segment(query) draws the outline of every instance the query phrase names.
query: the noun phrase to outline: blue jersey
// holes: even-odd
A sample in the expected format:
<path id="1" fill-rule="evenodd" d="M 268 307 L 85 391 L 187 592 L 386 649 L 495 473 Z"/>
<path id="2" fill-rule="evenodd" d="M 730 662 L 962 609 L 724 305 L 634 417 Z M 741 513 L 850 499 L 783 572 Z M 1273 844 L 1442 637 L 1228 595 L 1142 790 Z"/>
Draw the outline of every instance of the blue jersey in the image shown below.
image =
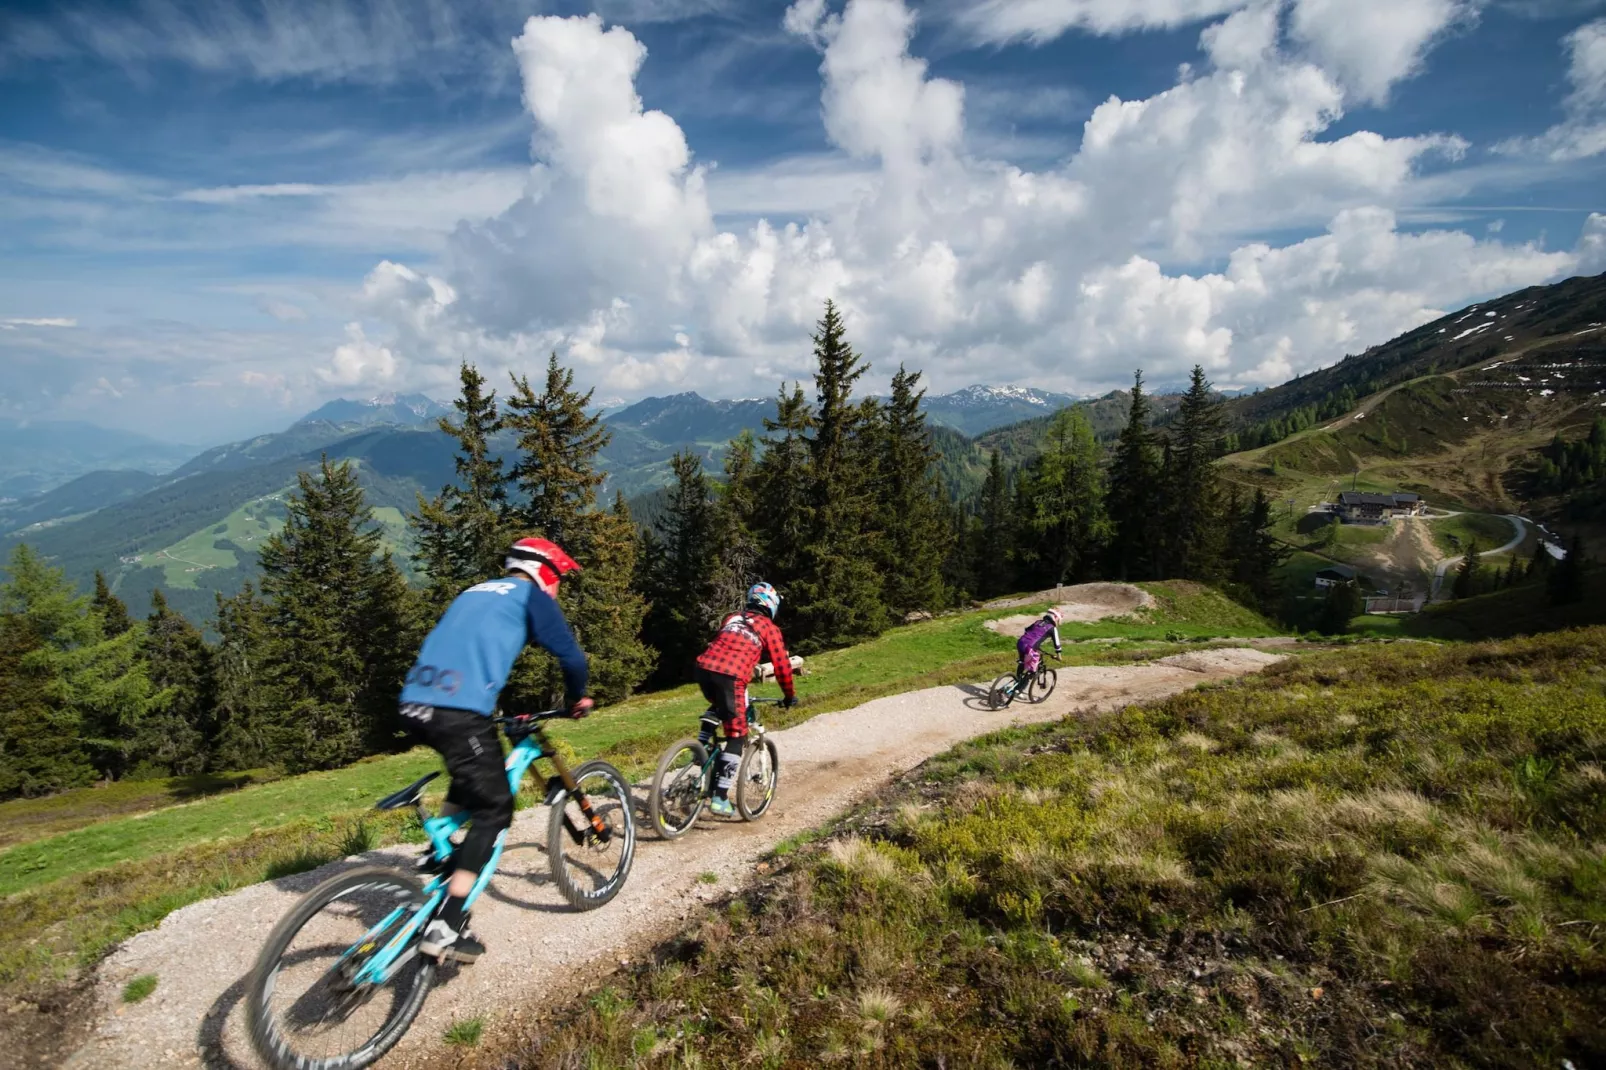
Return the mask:
<path id="1" fill-rule="evenodd" d="M 507 577 L 478 584 L 459 594 L 427 637 L 400 696 L 400 702 L 456 708 L 491 716 L 517 656 L 527 644 L 534 644 L 554 654 L 561 665 L 569 704 L 584 696 L 588 679 L 588 664 L 556 601 L 531 582 Z"/>

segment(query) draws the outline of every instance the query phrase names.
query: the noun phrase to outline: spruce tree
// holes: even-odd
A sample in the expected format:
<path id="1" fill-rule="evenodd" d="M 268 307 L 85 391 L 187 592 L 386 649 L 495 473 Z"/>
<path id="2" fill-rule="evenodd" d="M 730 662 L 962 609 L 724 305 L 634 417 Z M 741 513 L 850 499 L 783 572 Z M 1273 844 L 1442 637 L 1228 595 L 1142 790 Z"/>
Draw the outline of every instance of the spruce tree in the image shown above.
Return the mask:
<path id="1" fill-rule="evenodd" d="M 1160 523 L 1160 457 L 1154 434 L 1149 428 L 1150 405 L 1143 392 L 1142 375 L 1140 370 L 1135 375 L 1127 422 L 1122 432 L 1110 466 L 1107 505 L 1111 529 L 1110 542 L 1112 572 L 1118 580 L 1155 578 L 1157 530 Z"/>
<path id="2" fill-rule="evenodd" d="M 778 395 L 776 418 L 765 420 L 765 448 L 754 467 L 753 490 L 754 514 L 752 524 L 760 554 L 758 574 L 777 587 L 784 599 L 790 597 L 792 584 L 802 574 L 805 543 L 814 526 L 814 505 L 811 494 L 812 472 L 808 435 L 813 426 L 813 414 L 800 384 L 788 391 L 784 384 Z"/>
<path id="3" fill-rule="evenodd" d="M 1248 603 L 1266 613 L 1273 613 L 1282 600 L 1276 577 L 1277 570 L 1292 551 L 1270 533 L 1273 521 L 1271 504 L 1263 489 L 1257 487 L 1254 494 L 1245 506 L 1234 506 L 1228 513 L 1233 520 L 1228 549 L 1231 581 L 1245 594 Z"/>
<path id="4" fill-rule="evenodd" d="M 152 611 L 146 620 L 142 651 L 157 698 L 156 707 L 146 719 L 134 743 L 133 756 L 137 767 L 147 768 L 152 774 L 175 775 L 195 774 L 207 769 L 210 746 L 214 738 L 211 654 L 198 629 L 170 607 L 159 587 L 152 592 Z"/>
<path id="5" fill-rule="evenodd" d="M 1104 479 L 1100 464 L 1101 453 L 1090 425 L 1079 409 L 1066 408 L 1052 418 L 1041 454 L 1022 472 L 1018 482 L 1016 515 L 1022 520 L 1019 551 L 1025 578 L 1031 586 L 1052 586 L 1088 576 L 1104 544 L 1107 531 Z"/>
<path id="6" fill-rule="evenodd" d="M 494 390 L 485 390 L 486 381 L 475 367 L 465 362 L 460 367 L 461 394 L 453 403 L 459 417 L 456 422 L 443 416 L 438 423 L 439 429 L 457 441 L 456 483 L 443 487 L 432 500 L 418 496 L 417 512 L 410 518 L 416 532 L 415 562 L 427 578 L 427 602 L 437 612 L 464 587 L 497 573 L 508 544 L 512 541 L 507 530 L 507 476 L 500 458 L 493 454 L 491 439 L 503 427 Z"/>
<path id="7" fill-rule="evenodd" d="M 1169 448 L 1163 484 L 1165 489 L 1164 563 L 1173 577 L 1200 580 L 1216 579 L 1220 571 L 1224 532 L 1221 495 L 1215 465 L 1220 449 L 1224 424 L 1219 401 L 1213 397 L 1201 366 L 1196 365 L 1168 437 Z"/>
<path id="8" fill-rule="evenodd" d="M 989 597 L 1012 590 L 1014 586 L 1015 528 L 1010 498 L 1010 486 L 999 451 L 994 450 L 991 455 L 988 474 L 983 485 L 978 505 L 979 529 L 977 534 L 973 570 L 976 580 L 976 592 L 979 597 Z"/>
<path id="9" fill-rule="evenodd" d="M 57 571 L 51 569 L 24 543 L 14 548 L 5 567 L 6 581 L 0 584 L 0 798 L 41 795 L 91 783 L 96 773 L 82 741 L 83 729 L 81 712 L 65 695 L 61 657 L 64 648 L 88 642 L 92 629 L 83 599 L 76 599 Z"/>
<path id="10" fill-rule="evenodd" d="M 265 604 L 250 582 L 232 597 L 217 596 L 213 626 L 220 638 L 212 653 L 213 714 L 214 734 L 210 763 L 211 769 L 238 770 L 257 768 L 280 760 L 273 752 L 273 732 L 282 697 L 272 675 L 269 648 L 272 641 Z"/>
<path id="11" fill-rule="evenodd" d="M 94 591 L 91 603 L 93 610 L 100 615 L 104 635 L 109 638 L 120 636 L 133 626 L 127 607 L 111 590 L 101 570 L 96 570 L 94 574 Z"/>
<path id="12" fill-rule="evenodd" d="M 876 494 L 880 515 L 878 525 L 882 533 L 879 556 L 886 604 L 899 618 L 912 611 L 934 611 L 948 602 L 942 572 L 951 535 L 945 497 L 934 470 L 938 455 L 920 405 L 925 391 L 919 388 L 920 372 L 908 372 L 901 364 L 891 383 L 891 396 L 882 414 L 878 488 Z"/>
<path id="13" fill-rule="evenodd" d="M 813 339 L 816 364 L 814 434 L 809 440 L 811 521 L 802 548 L 801 570 L 792 583 L 793 630 L 800 650 L 809 651 L 871 637 L 886 627 L 887 617 L 876 567 L 873 490 L 873 409 L 852 402 L 853 387 L 868 368 L 846 340 L 844 323 L 833 302 L 828 302 Z"/>
<path id="14" fill-rule="evenodd" d="M 746 591 L 760 578 L 758 529 L 758 443 L 751 431 L 744 430 L 729 446 L 724 461 L 724 482 L 715 486 L 715 528 L 719 557 L 702 615 L 713 621 L 742 606 Z"/>
<path id="15" fill-rule="evenodd" d="M 503 424 L 517 436 L 517 459 L 510 474 L 523 500 L 511 513 L 521 535 L 541 535 L 563 546 L 576 527 L 581 514 L 596 506 L 596 492 L 606 476 L 595 469 L 596 455 L 612 438 L 600 417 L 587 413 L 593 391 L 581 393 L 573 388 L 573 371 L 560 366 L 555 353 L 550 356 L 543 391 L 536 393 L 525 376 L 513 376 L 513 393 L 508 402 Z"/>
<path id="16" fill-rule="evenodd" d="M 1583 577 L 1583 549 L 1580 538 L 1575 534 L 1567 550 L 1566 556 L 1553 568 L 1547 579 L 1547 596 L 1551 604 L 1559 606 L 1579 602 L 1584 598 Z"/>
<path id="17" fill-rule="evenodd" d="M 668 685 L 689 680 L 693 662 L 714 631 L 708 613 L 719 563 L 717 508 L 698 455 L 689 450 L 675 454 L 670 463 L 674 477 L 669 505 L 655 527 L 655 559 L 649 573 L 647 593 L 651 603 L 645 631 L 661 654 L 659 679 Z"/>
<path id="18" fill-rule="evenodd" d="M 1459 600 L 1477 594 L 1478 573 L 1481 566 L 1480 556 L 1476 540 L 1470 542 L 1452 585 L 1452 597 Z"/>
<path id="19" fill-rule="evenodd" d="M 393 562 L 380 555 L 380 534 L 350 462 L 331 463 L 325 456 L 317 476 L 300 472 L 297 491 L 288 496 L 286 526 L 263 543 L 261 589 L 267 603 L 266 621 L 273 639 L 267 644 L 265 669 L 283 704 L 269 735 L 277 758 L 292 772 L 343 765 L 373 750 L 392 711 L 384 709 L 380 685 L 392 696 L 400 680 L 376 683 L 371 659 L 388 657 L 392 667 L 409 652 L 380 649 L 396 643 L 408 610 L 394 603 L 399 594 Z"/>
<path id="20" fill-rule="evenodd" d="M 1318 631 L 1327 635 L 1338 635 L 1347 632 L 1351 622 L 1362 608 L 1361 594 L 1355 581 L 1346 581 L 1330 586 L 1320 610 L 1317 627 Z"/>
<path id="21" fill-rule="evenodd" d="M 0 712 L 0 794 L 38 794 L 83 784 L 96 775 L 113 779 L 128 772 L 133 741 L 156 705 L 146 666 L 140 655 L 141 628 L 130 627 L 118 636 L 107 637 L 90 598 L 77 595 L 60 570 L 49 567 L 25 545 L 18 545 L 7 564 L 8 582 L 0 586 L 0 613 L 9 650 L 17 652 L 11 684 L 19 706 Z"/>
<path id="22" fill-rule="evenodd" d="M 592 695 L 600 702 L 609 703 L 626 700 L 654 669 L 659 656 L 657 650 L 643 641 L 643 623 L 649 608 L 647 600 L 633 586 L 639 550 L 639 534 L 622 494 L 617 494 L 611 511 L 594 511 L 581 517 L 575 552 L 584 569 L 566 579 L 564 596 L 578 640 L 589 660 Z M 554 676 L 550 684 L 554 693 L 560 688 L 560 676 Z"/>

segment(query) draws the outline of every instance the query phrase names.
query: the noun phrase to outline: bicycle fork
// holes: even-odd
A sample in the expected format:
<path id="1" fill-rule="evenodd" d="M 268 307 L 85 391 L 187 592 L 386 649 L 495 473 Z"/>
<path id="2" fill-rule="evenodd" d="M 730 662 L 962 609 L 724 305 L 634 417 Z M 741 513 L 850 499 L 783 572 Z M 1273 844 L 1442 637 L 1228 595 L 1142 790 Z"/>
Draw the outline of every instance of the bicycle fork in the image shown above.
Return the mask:
<path id="1" fill-rule="evenodd" d="M 548 756 L 557 770 L 559 779 L 574 799 L 596 835 L 605 844 L 611 840 L 613 830 L 595 811 L 589 799 L 581 789 L 566 763 L 554 748 L 546 748 Z M 577 845 L 583 845 L 585 837 L 584 830 L 576 827 L 565 813 L 565 823 L 571 837 Z"/>

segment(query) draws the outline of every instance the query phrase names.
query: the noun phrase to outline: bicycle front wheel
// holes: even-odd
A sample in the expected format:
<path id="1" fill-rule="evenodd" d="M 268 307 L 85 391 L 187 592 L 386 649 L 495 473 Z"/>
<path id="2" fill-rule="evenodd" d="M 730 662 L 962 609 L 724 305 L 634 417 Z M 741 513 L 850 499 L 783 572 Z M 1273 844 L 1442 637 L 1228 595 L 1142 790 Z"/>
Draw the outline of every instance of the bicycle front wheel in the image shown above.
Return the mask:
<path id="1" fill-rule="evenodd" d="M 1015 677 L 1013 673 L 1007 673 L 995 679 L 989 688 L 988 700 L 990 707 L 995 710 L 1001 709 L 1009 705 L 1014 697 L 1014 691 Z"/>
<path id="2" fill-rule="evenodd" d="M 1057 682 L 1057 675 L 1054 669 L 1047 667 L 1042 667 L 1033 677 L 1028 687 L 1027 697 L 1029 702 L 1039 703 L 1045 700 L 1053 691 Z"/>
<path id="3" fill-rule="evenodd" d="M 579 910 L 595 909 L 610 901 L 622 889 L 633 862 L 636 830 L 630 786 L 618 769 L 603 761 L 591 761 L 574 770 L 573 778 L 592 810 L 608 830 L 607 837 L 598 833 L 572 793 L 562 790 L 551 806 L 548 834 L 548 850 L 554 882 L 569 904 Z"/>
<path id="4" fill-rule="evenodd" d="M 778 751 L 773 741 L 766 737 L 746 748 L 739 766 L 735 804 L 738 812 L 745 821 L 755 821 L 762 817 L 773 803 L 778 787 Z"/>
<path id="5" fill-rule="evenodd" d="M 671 745 L 660 758 L 649 792 L 648 809 L 654 831 L 663 839 L 675 839 L 685 834 L 695 823 L 705 804 L 707 792 L 705 772 L 708 756 L 707 750 L 697 739 L 688 737 Z"/>
<path id="6" fill-rule="evenodd" d="M 263 1061 L 275 1070 L 359 1070 L 376 1062 L 400 1040 L 420 1011 L 435 978 L 435 962 L 416 953 L 416 942 L 403 951 L 386 984 L 354 983 L 354 977 L 412 918 L 425 901 L 422 883 L 409 875 L 383 867 L 363 867 L 331 878 L 308 893 L 272 930 L 247 981 L 246 1018 L 252 1045 Z"/>

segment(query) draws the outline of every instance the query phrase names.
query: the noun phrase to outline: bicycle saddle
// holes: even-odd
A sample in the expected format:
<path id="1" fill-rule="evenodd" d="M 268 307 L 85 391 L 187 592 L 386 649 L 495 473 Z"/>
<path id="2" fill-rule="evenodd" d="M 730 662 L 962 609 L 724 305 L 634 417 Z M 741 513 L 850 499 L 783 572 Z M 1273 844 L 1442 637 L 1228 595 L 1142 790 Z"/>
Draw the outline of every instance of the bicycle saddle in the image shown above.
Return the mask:
<path id="1" fill-rule="evenodd" d="M 417 803 L 425 786 L 441 774 L 437 771 L 424 776 L 407 787 L 386 797 L 375 804 L 374 809 L 382 811 L 394 810 L 412 806 Z"/>

